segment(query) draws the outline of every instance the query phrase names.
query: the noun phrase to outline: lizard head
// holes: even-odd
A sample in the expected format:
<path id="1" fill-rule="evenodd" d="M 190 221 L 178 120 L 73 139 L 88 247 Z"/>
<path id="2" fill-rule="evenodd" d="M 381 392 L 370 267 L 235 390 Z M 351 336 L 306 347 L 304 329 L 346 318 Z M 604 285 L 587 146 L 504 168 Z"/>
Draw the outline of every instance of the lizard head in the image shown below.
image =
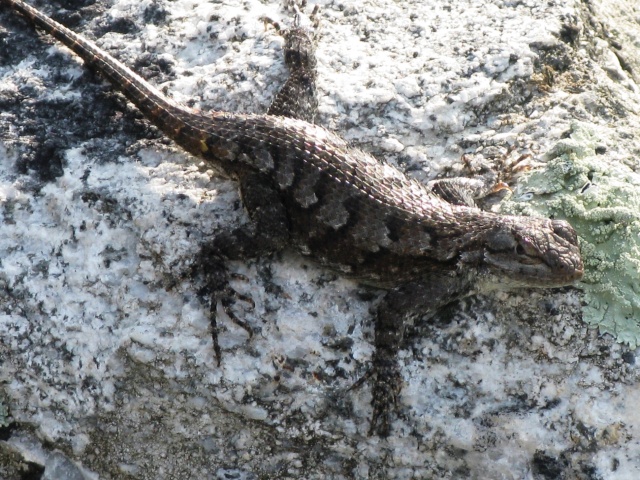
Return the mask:
<path id="1" fill-rule="evenodd" d="M 572 226 L 565 221 L 533 218 L 529 217 L 501 217 L 502 221 L 488 232 L 483 243 L 483 262 L 498 279 L 515 286 L 557 287 L 571 284 L 581 279 L 584 271 L 576 233 Z"/>

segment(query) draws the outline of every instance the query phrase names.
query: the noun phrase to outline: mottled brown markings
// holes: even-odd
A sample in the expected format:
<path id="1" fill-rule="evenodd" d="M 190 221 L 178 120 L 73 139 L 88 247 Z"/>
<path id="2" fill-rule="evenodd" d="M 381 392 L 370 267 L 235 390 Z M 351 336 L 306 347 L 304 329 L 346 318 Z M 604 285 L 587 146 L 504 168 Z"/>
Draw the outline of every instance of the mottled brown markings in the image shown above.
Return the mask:
<path id="1" fill-rule="evenodd" d="M 382 434 L 388 433 L 389 423 L 386 414 L 400 392 L 396 355 L 405 321 L 421 314 L 432 314 L 443 305 L 469 293 L 472 288 L 486 284 L 486 278 L 497 278 L 505 283 L 534 286 L 564 285 L 581 278 L 583 269 L 575 232 L 566 222 L 560 222 L 551 231 L 549 222 L 538 219 L 502 216 L 469 206 L 453 206 L 395 169 L 354 148 L 333 133 L 295 118 L 215 112 L 207 116 L 175 104 L 122 64 L 93 45 L 18 0 L 0 0 L 21 12 L 55 36 L 100 71 L 159 128 L 189 152 L 215 164 L 240 180 L 245 196 L 249 177 L 260 177 L 264 182 L 256 187 L 277 207 L 270 210 L 273 222 L 289 225 L 283 237 L 300 247 L 303 254 L 312 254 L 321 262 L 354 276 L 358 281 L 390 289 L 376 312 L 373 398 L 374 420 L 371 427 L 379 426 Z M 527 250 L 527 256 L 507 248 L 489 251 L 497 231 Z M 311 112 L 281 97 L 273 109 L 280 108 L 288 115 L 304 117 Z M 315 71 L 307 71 L 310 89 L 285 86 L 290 92 L 313 93 Z M 303 40 L 309 37 L 307 31 L 295 27 L 284 37 L 294 45 L 298 34 Z M 258 243 L 276 244 L 280 237 L 258 236 Z M 301 53 L 313 60 L 313 46 L 309 43 Z M 300 80 L 305 76 L 295 70 L 290 78 Z M 254 205 L 252 219 L 261 210 Z M 269 177 L 256 173 L 271 170 Z M 521 243 L 523 238 L 530 239 L 531 245 Z M 266 225 L 268 233 L 277 230 Z"/>
<path id="2" fill-rule="evenodd" d="M 314 213 L 319 222 L 329 227 L 334 232 L 347 225 L 350 215 L 344 204 L 345 201 L 348 197 L 348 192 L 344 189 L 330 188 L 332 189 L 326 189 L 318 194 L 320 201 L 320 206 Z"/>
<path id="3" fill-rule="evenodd" d="M 295 155 L 293 155 L 288 152 L 282 155 L 273 155 L 273 147 L 271 147 L 270 151 L 275 159 L 275 179 L 280 189 L 285 190 L 292 186 L 295 176 Z"/>

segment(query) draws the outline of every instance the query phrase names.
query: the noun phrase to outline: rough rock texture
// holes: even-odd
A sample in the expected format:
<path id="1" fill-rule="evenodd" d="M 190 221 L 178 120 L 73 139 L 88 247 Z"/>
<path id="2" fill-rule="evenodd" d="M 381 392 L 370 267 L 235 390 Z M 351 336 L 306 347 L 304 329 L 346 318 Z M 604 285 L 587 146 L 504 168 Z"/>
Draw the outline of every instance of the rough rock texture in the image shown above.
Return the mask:
<path id="1" fill-rule="evenodd" d="M 402 354 L 405 385 L 402 417 L 389 440 L 367 437 L 370 389 L 346 390 L 366 369 L 372 341 L 369 310 L 378 296 L 290 252 L 231 266 L 240 275 L 233 287 L 252 296 L 257 307 L 236 312 L 257 331 L 252 339 L 230 322 L 222 324 L 223 365 L 216 366 L 199 286 L 189 275 L 200 246 L 224 225 L 245 220 L 234 184 L 174 148 L 116 94 L 58 45 L 37 36 L 24 22 L 0 8 L 0 456 L 0 478 L 440 478 L 631 479 L 640 476 L 640 428 L 637 353 L 581 322 L 581 293 L 576 289 L 504 292 L 456 304 L 420 327 Z M 318 50 L 321 123 L 425 181 L 470 152 L 495 157 L 511 146 L 540 158 L 558 143 L 576 120 L 607 131 L 600 153 L 601 162 L 619 162 L 638 170 L 640 9 L 631 2 L 445 1 L 388 1 L 324 4 Z M 224 2 L 101 0 L 94 2 L 38 3 L 62 22 L 90 37 L 182 102 L 199 107 L 263 113 L 282 80 L 281 39 L 259 20 L 262 15 L 280 19 L 279 2 L 229 1 Z"/>

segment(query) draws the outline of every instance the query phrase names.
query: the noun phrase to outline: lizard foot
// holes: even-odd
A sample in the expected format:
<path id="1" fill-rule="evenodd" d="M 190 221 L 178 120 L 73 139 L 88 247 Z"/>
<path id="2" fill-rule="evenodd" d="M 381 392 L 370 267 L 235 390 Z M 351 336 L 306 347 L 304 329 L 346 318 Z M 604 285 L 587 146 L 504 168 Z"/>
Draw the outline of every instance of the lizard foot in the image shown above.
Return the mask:
<path id="1" fill-rule="evenodd" d="M 307 0 L 286 0 L 283 3 L 283 10 L 293 13 L 293 27 L 296 28 L 304 27 L 311 31 L 314 31 L 318 28 L 320 20 L 318 15 L 320 10 L 320 5 L 315 5 L 310 14 L 305 15 L 304 11 L 307 9 Z M 266 16 L 260 18 L 264 22 L 265 26 L 269 25 L 275 28 L 276 31 L 282 34 L 286 34 L 287 29 L 282 27 L 278 22 Z"/>
<path id="2" fill-rule="evenodd" d="M 402 382 L 400 369 L 395 359 L 383 358 L 375 358 L 373 367 L 372 402 L 373 411 L 369 431 L 369 435 L 377 435 L 381 437 L 387 437 L 390 432 L 390 423 L 392 419 L 392 414 L 397 413 L 398 405 L 398 398 L 402 388 Z"/>
<path id="3" fill-rule="evenodd" d="M 397 413 L 398 407 L 398 400 L 402 387 L 402 379 L 400 369 L 396 360 L 385 355 L 376 353 L 373 359 L 373 364 L 370 370 L 368 371 L 349 388 L 350 391 L 358 388 L 367 381 L 370 381 L 372 385 L 372 397 L 371 404 L 373 409 L 368 434 L 369 436 L 376 435 L 384 438 L 389 436 L 391 428 L 391 422 L 393 415 Z"/>
<path id="4" fill-rule="evenodd" d="M 203 252 L 203 261 L 195 267 L 204 278 L 204 285 L 199 292 L 206 300 L 209 305 L 209 317 L 213 346 L 218 367 L 221 363 L 221 350 L 218 339 L 217 308 L 219 303 L 228 317 L 237 325 L 241 327 L 248 333 L 249 337 L 253 337 L 253 331 L 250 325 L 237 317 L 232 308 L 238 300 L 246 303 L 251 310 L 255 307 L 255 303 L 249 296 L 239 293 L 229 285 L 229 279 L 247 280 L 245 276 L 238 274 L 230 274 L 227 269 L 223 260 L 219 255 Z"/>

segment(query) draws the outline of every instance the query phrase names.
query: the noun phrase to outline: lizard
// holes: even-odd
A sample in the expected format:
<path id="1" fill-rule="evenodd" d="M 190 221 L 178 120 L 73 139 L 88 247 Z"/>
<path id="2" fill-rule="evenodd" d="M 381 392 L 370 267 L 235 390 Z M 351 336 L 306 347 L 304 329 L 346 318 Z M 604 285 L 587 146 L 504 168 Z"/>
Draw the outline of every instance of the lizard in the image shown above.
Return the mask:
<path id="1" fill-rule="evenodd" d="M 313 29 L 301 26 L 298 9 L 292 27 L 279 32 L 285 40 L 283 51 L 290 75 L 266 114 L 247 114 L 221 111 L 201 112 L 176 103 L 94 43 L 77 34 L 21 0 L 0 0 L 0 4 L 8 7 L 63 43 L 127 97 L 151 123 L 187 152 L 217 167 L 238 182 L 243 203 L 251 220 L 248 227 L 234 228 L 215 236 L 211 244 L 212 256 L 221 262 L 268 254 L 292 245 L 321 264 L 364 285 L 387 291 L 373 312 L 374 348 L 369 372 L 355 384 L 365 379 L 371 382 L 372 410 L 369 433 L 387 437 L 402 389 L 401 373 L 396 354 L 402 346 L 405 328 L 419 318 L 429 318 L 445 306 L 465 296 L 494 290 L 524 287 L 561 287 L 580 281 L 584 271 L 577 234 L 565 220 L 504 215 L 478 208 L 477 200 L 487 197 L 491 186 L 484 181 L 448 179 L 422 184 L 393 166 L 346 142 L 339 135 L 313 123 L 317 107 L 315 41 Z M 222 303 L 226 311 L 230 305 L 225 267 L 215 260 L 216 271 L 210 273 L 209 289 L 213 292 L 226 292 Z M 215 307 L 210 306 L 215 354 L 221 358 L 215 331 Z"/>

